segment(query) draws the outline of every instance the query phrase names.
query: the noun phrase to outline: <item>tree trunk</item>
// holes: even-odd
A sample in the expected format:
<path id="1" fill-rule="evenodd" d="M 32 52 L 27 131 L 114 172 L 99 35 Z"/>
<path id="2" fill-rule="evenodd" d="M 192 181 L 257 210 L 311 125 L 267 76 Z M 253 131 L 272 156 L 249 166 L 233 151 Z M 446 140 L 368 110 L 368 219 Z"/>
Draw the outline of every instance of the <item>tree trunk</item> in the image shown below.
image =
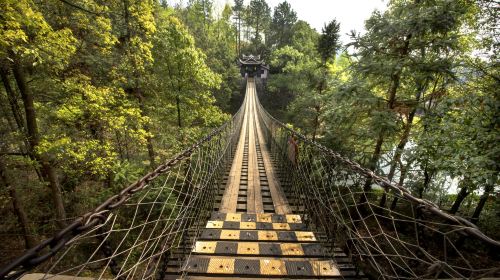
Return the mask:
<path id="1" fill-rule="evenodd" d="M 133 94 L 137 97 L 139 104 L 139 108 L 141 112 L 141 116 L 147 116 L 144 103 L 144 98 L 141 91 L 138 80 L 139 80 L 139 74 L 136 72 L 134 72 L 133 77 L 135 78 L 134 85 L 130 89 L 132 94 Z M 124 20 L 126 33 L 125 36 L 125 41 L 129 44 L 132 34 L 131 35 L 130 17 L 130 5 L 129 0 L 123 0 Z M 147 144 L 148 154 L 150 162 L 150 167 L 153 168 L 156 166 L 155 161 L 155 153 L 153 144 L 152 137 L 148 135 L 146 138 Z M 149 135 L 150 133 L 150 129 L 148 124 L 145 124 L 143 128 Z M 136 68 L 135 62 L 132 62 L 134 69 Z"/>
<path id="2" fill-rule="evenodd" d="M 182 128 L 181 115 L 180 101 L 180 97 L 178 96 L 176 96 L 176 101 L 177 115 L 178 127 L 181 128 Z"/>
<path id="3" fill-rule="evenodd" d="M 384 135 L 381 131 L 377 140 L 374 152 L 370 161 L 368 165 L 368 168 L 373 171 L 375 171 L 377 162 L 380 157 L 381 149 L 384 139 Z M 368 201 L 368 198 L 366 192 L 369 192 L 371 189 L 372 178 L 367 178 L 367 180 L 366 180 L 363 188 L 363 192 L 360 198 L 358 204 L 362 204 Z"/>
<path id="4" fill-rule="evenodd" d="M 11 115 L 10 117 L 9 109 L 5 108 L 4 105 L 8 103 L 4 102 L 3 98 L 0 97 L 0 109 L 2 114 L 7 121 L 10 131 L 17 131 L 15 121 L 13 121 Z M 21 149 L 20 152 L 26 152 Z"/>
<path id="5" fill-rule="evenodd" d="M 0 74 L 2 81 L 3 84 L 6 91 L 8 100 L 14 117 L 14 119 L 20 131 L 24 131 L 24 121 L 20 113 L 20 111 L 15 95 L 14 91 L 13 91 L 8 78 L 8 73 L 6 69 L 0 69 Z"/>
<path id="6" fill-rule="evenodd" d="M 150 162 L 150 166 L 151 168 L 155 168 L 156 167 L 155 160 L 155 153 L 153 144 L 152 137 L 148 135 L 146 138 L 148 154 Z M 135 94 L 137 98 L 139 103 L 139 107 L 141 111 L 141 116 L 147 116 L 146 112 L 146 108 L 144 103 L 144 97 L 141 92 L 139 88 L 136 87 L 133 91 Z M 144 130 L 149 134 L 151 130 L 148 124 L 144 124 Z"/>
<path id="7" fill-rule="evenodd" d="M 415 107 L 410 113 L 408 117 L 406 126 L 398 144 L 396 148 L 395 154 L 393 158 L 391 163 L 390 170 L 387 177 L 389 181 L 392 181 L 396 170 L 396 166 L 400 161 L 406 145 L 408 141 L 415 113 L 417 112 Z M 384 192 L 379 204 L 381 207 L 385 207 L 387 194 Z"/>
<path id="8" fill-rule="evenodd" d="M 393 160 L 391 164 L 390 169 L 388 176 L 388 179 L 391 180 L 393 179 L 395 172 L 397 163 L 400 161 L 406 145 L 408 141 L 412 126 L 415 113 L 416 113 L 416 109 L 413 109 L 410 113 L 407 120 L 407 124 L 405 127 L 404 131 L 396 148 L 395 154 Z"/>
<path id="9" fill-rule="evenodd" d="M 376 142 L 375 148 L 371 158 L 368 164 L 368 168 L 373 171 L 375 171 L 377 164 L 381 154 L 381 150 L 384 140 L 384 133 L 380 131 L 378 138 Z M 367 191 L 371 190 L 371 178 L 367 180 L 366 181 L 363 190 Z"/>
<path id="10" fill-rule="evenodd" d="M 320 119 L 319 121 L 321 110 L 321 105 L 316 103 L 314 107 L 316 113 L 314 121 L 314 127 L 312 139 L 314 141 L 316 141 L 316 139 L 320 123 Z M 326 85 L 325 87 L 327 75 L 326 68 L 326 61 L 324 61 L 322 65 L 322 78 L 319 85 L 318 91 L 318 95 L 321 97 L 322 94 L 326 87 Z"/>
<path id="11" fill-rule="evenodd" d="M 318 126 L 319 128 L 319 122 L 320 108 L 319 106 L 315 106 L 316 116 L 315 114 L 314 124 L 314 128 L 312 137 L 312 141 L 316 141 Z"/>
<path id="12" fill-rule="evenodd" d="M 480 198 L 480 199 L 471 218 L 471 222 L 475 224 L 477 224 L 479 220 L 480 215 L 490 195 L 490 194 L 494 189 L 495 188 L 491 185 L 487 185 L 484 189 L 484 192 Z"/>
<path id="13" fill-rule="evenodd" d="M 14 92 L 11 87 L 8 77 L 8 70 L 2 69 L 0 71 L 1 78 L 7 95 L 14 120 L 16 125 L 13 124 L 7 112 L 4 113 L 11 127 L 11 131 L 19 131 L 22 135 L 26 135 L 24 124 L 24 120 L 21 113 L 17 100 L 16 96 Z M 29 148 L 29 144 L 26 137 L 22 137 L 22 143 L 19 143 L 19 149 L 21 153 L 27 155 L 32 161 L 36 161 L 35 157 L 31 152 Z M 39 179 L 42 180 L 42 175 L 39 169 L 34 165 L 34 169 Z"/>
<path id="14" fill-rule="evenodd" d="M 260 27 L 259 24 L 259 19 L 258 17 L 256 21 L 255 34 L 255 39 L 257 42 L 257 39 L 260 39 L 259 32 L 260 32 L 259 27 Z"/>
<path id="15" fill-rule="evenodd" d="M 400 80 L 401 74 L 399 71 L 391 76 L 392 84 L 389 90 L 389 94 L 388 107 L 390 110 L 394 109 L 396 98 L 396 94 L 400 84 Z"/>
<path id="16" fill-rule="evenodd" d="M 383 193 L 379 203 L 379 206 L 383 208 L 386 206 L 387 196 L 387 192 L 388 191 L 384 190 L 384 193 Z"/>
<path id="17" fill-rule="evenodd" d="M 392 75 L 391 80 L 392 81 L 391 86 L 388 91 L 389 99 L 387 105 L 389 110 L 392 110 L 394 107 L 396 99 L 396 94 L 400 84 L 400 72 L 398 71 Z M 380 158 L 381 153 L 381 149 L 384 141 L 384 131 L 380 131 L 376 143 L 372 156 L 368 165 L 368 168 L 375 172 L 375 170 L 378 162 Z M 363 190 L 366 192 L 371 190 L 371 179 L 367 179 L 364 186 Z"/>
<path id="18" fill-rule="evenodd" d="M 33 234 L 34 232 L 23 204 L 18 195 L 16 188 L 11 184 L 9 179 L 6 173 L 6 169 L 4 165 L 2 160 L 0 158 L 0 179 L 4 185 L 9 191 L 14 211 L 17 217 L 20 226 L 22 230 L 26 249 L 29 249 L 35 246 L 37 242 Z"/>
<path id="19" fill-rule="evenodd" d="M 400 170 L 401 168 L 401 174 L 399 180 L 398 185 L 402 186 L 404 182 L 407 172 L 411 164 L 411 162 L 408 162 L 406 166 L 401 165 Z M 393 199 L 392 204 L 391 202 L 390 210 L 394 210 L 396 208 L 398 200 L 398 197 L 395 196 Z"/>
<path id="20" fill-rule="evenodd" d="M 130 39 L 130 35 L 129 18 L 129 1 L 127 0 L 123 0 L 124 18 L 126 30 L 125 39 L 128 42 Z"/>
<path id="21" fill-rule="evenodd" d="M 459 209 L 461 204 L 464 200 L 470 193 L 468 190 L 468 185 L 464 182 L 462 181 L 463 184 L 461 188 L 459 194 L 458 192 L 457 197 L 453 205 L 449 211 L 451 214 L 455 214 L 457 213 Z"/>
<path id="22" fill-rule="evenodd" d="M 154 169 L 156 167 L 155 158 L 155 153 L 153 144 L 151 135 L 146 137 L 147 143 L 148 154 L 150 161 L 150 167 Z M 150 131 L 150 129 L 148 125 L 144 125 L 144 129 L 148 132 Z"/>
<path id="23" fill-rule="evenodd" d="M 237 37 L 238 35 L 237 42 L 237 54 L 239 58 L 241 54 L 241 12 L 238 12 L 238 26 Z"/>
<path id="24" fill-rule="evenodd" d="M 17 62 L 13 62 L 13 72 L 24 104 L 26 123 L 26 129 L 30 153 L 34 155 L 35 159 L 40 164 L 42 175 L 49 186 L 51 190 L 53 202 L 55 208 L 57 224 L 61 229 L 66 225 L 65 221 L 66 217 L 62 193 L 58 181 L 55 170 L 44 155 L 37 155 L 35 151 L 39 143 L 39 135 L 33 97 L 30 90 L 27 86 L 24 74 Z"/>
<path id="25" fill-rule="evenodd" d="M 424 170 L 424 183 L 422 187 L 418 189 L 418 196 L 419 198 L 423 198 L 423 195 L 425 191 L 429 188 L 430 182 L 431 182 L 432 174 L 429 173 L 427 166 L 426 167 Z"/>
<path id="26" fill-rule="evenodd" d="M 391 163 L 390 170 L 388 176 L 389 181 L 392 181 L 395 173 L 397 163 L 401 161 L 401 158 L 405 147 L 409 139 L 410 133 L 412 128 L 413 122 L 417 109 L 415 106 L 410 112 L 407 119 L 407 123 L 405 127 L 402 135 L 396 149 L 394 157 Z M 418 89 L 414 100 L 418 103 L 420 100 L 422 95 L 428 83 L 424 82 L 425 83 L 417 83 L 417 87 Z M 386 195 L 385 191 L 380 202 L 380 207 L 385 207 L 387 193 Z M 398 81 L 399 84 L 399 78 Z M 392 101 L 395 102 L 395 100 Z"/>

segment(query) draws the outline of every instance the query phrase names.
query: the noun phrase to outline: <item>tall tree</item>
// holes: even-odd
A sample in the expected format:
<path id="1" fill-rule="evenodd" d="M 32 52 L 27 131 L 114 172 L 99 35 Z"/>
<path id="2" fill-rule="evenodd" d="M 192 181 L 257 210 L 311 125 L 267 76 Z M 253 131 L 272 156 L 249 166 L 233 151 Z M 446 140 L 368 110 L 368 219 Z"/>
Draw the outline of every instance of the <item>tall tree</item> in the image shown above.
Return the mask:
<path id="1" fill-rule="evenodd" d="M 407 120 L 407 131 L 403 133 L 399 146 L 399 150 L 405 146 L 408 133 L 414 118 L 415 106 L 419 104 L 422 97 L 431 90 L 430 84 L 440 78 L 437 88 L 450 81 L 451 70 L 455 65 L 453 59 L 459 50 L 460 46 L 457 33 L 462 25 L 470 5 L 464 2 L 435 1 L 431 3 L 419 0 L 410 2 L 392 2 L 388 10 L 384 13 L 375 12 L 370 19 L 366 21 L 367 33 L 360 37 L 354 36 L 354 42 L 350 45 L 355 47 L 356 55 L 359 59 L 354 68 L 358 77 L 367 82 L 364 90 L 368 90 L 374 95 L 378 109 L 372 112 L 372 122 L 375 142 L 367 166 L 371 169 L 375 170 L 383 152 L 383 143 L 389 143 L 400 128 L 401 118 L 409 113 Z M 371 182 L 367 181 L 363 189 L 367 190 L 371 189 Z M 415 100 L 409 103 L 402 100 Z M 443 17 L 451 20 L 444 21 Z"/>
<path id="2" fill-rule="evenodd" d="M 4 64 L 2 68 L 10 70 L 20 94 L 24 110 L 25 130 L 20 132 L 25 133 L 28 143 L 29 153 L 33 155 L 40 168 L 43 179 L 50 187 L 57 222 L 60 228 L 65 225 L 66 213 L 60 183 L 54 165 L 49 155 L 39 151 L 41 136 L 39 126 L 39 118 L 35 104 L 35 98 L 32 87 L 28 82 L 29 73 L 37 73 L 41 71 L 47 71 L 47 67 L 51 67 L 54 71 L 61 70 L 75 50 L 75 41 L 70 30 L 66 28 L 55 31 L 47 22 L 39 11 L 33 5 L 30 1 L 3 1 L 1 6 L 4 16 L 1 20 L 4 28 L 0 34 L 0 60 Z M 7 94 L 14 93 L 5 87 Z M 32 70 L 33 65 L 40 66 Z M 13 100 L 17 98 L 12 95 Z"/>
<path id="3" fill-rule="evenodd" d="M 153 62 L 151 50 L 153 46 L 151 41 L 156 30 L 153 14 L 153 4 L 149 1 L 127 0 L 121 0 L 121 6 L 122 24 L 119 37 L 120 42 L 119 46 L 122 53 L 118 58 L 118 68 L 116 72 L 117 76 L 118 85 L 124 89 L 131 97 L 137 99 L 142 116 L 147 118 L 148 114 L 148 109 L 145 104 L 148 93 L 145 88 L 148 72 L 148 68 Z M 156 155 L 154 150 L 153 137 L 149 123 L 145 123 L 143 128 L 146 132 L 147 147 L 149 158 L 151 168 L 155 167 L 155 159 Z"/>
<path id="4" fill-rule="evenodd" d="M 190 30 L 191 33 L 196 39 L 197 46 L 205 50 L 209 48 L 209 43 L 212 23 L 214 21 L 212 13 L 213 7 L 213 0 L 190 0 L 186 8 L 184 20 L 185 24 Z"/>
<path id="5" fill-rule="evenodd" d="M 248 24 L 253 30 L 254 35 L 252 41 L 254 44 L 258 44 L 262 43 L 262 35 L 265 34 L 269 26 L 271 18 L 271 10 L 269 6 L 265 0 L 251 0 L 248 9 Z"/>
<path id="6" fill-rule="evenodd" d="M 317 48 L 319 53 L 322 60 L 322 65 L 320 66 L 326 67 L 326 63 L 331 59 L 334 59 L 337 52 L 340 48 L 341 44 L 339 40 L 340 36 L 339 31 L 340 33 L 340 24 L 334 19 L 323 27 L 322 32 L 319 38 Z"/>
<path id="7" fill-rule="evenodd" d="M 234 0 L 234 5 L 233 9 L 235 16 L 237 32 L 237 38 L 236 36 L 237 44 L 237 53 L 239 57 L 241 54 L 241 32 L 243 16 L 244 9 L 245 9 L 243 0 Z"/>
<path id="8" fill-rule="evenodd" d="M 327 66 L 330 61 L 334 61 L 336 54 L 339 49 L 341 44 L 339 40 L 340 36 L 339 34 L 340 28 L 340 24 L 334 19 L 326 25 L 323 28 L 318 40 L 317 49 L 321 59 L 319 65 L 318 64 L 320 74 L 316 88 L 319 96 L 321 96 L 328 88 L 327 81 L 328 71 Z M 322 113 L 323 106 L 320 102 L 315 102 L 314 106 L 315 114 L 314 118 L 312 139 L 315 141 L 318 133 L 318 130 L 321 124 L 320 117 Z M 321 98 L 317 98 L 318 101 Z"/>
<path id="9" fill-rule="evenodd" d="M 272 51 L 270 62 L 270 71 L 273 77 L 268 82 L 268 94 L 262 96 L 262 101 L 266 107 L 271 113 L 279 118 L 291 120 L 298 125 L 308 133 L 311 126 L 309 106 L 305 105 L 301 102 L 296 102 L 296 106 L 290 107 L 294 101 L 304 95 L 308 95 L 303 100 L 312 100 L 308 94 L 314 86 L 317 75 L 317 41 L 319 34 L 307 23 L 303 21 L 299 21 L 292 28 L 293 32 L 291 40 L 291 44 Z M 288 106 L 288 115 L 286 112 Z"/>
<path id="10" fill-rule="evenodd" d="M 267 34 L 266 42 L 269 47 L 278 49 L 286 45 L 290 45 L 293 33 L 293 27 L 297 21 L 297 15 L 288 2 L 284 0 L 284 2 L 278 4 L 274 9 L 273 17 Z"/>
<path id="11" fill-rule="evenodd" d="M 221 123 L 225 116 L 220 110 L 213 105 L 215 100 L 210 90 L 217 88 L 221 84 L 220 76 L 212 72 L 205 63 L 205 55 L 195 46 L 193 38 L 177 18 L 167 13 L 160 13 L 158 23 L 158 35 L 155 40 L 154 56 L 156 63 L 155 70 L 161 79 L 157 81 L 157 91 L 166 95 L 159 100 L 174 100 L 174 110 L 176 130 L 185 132 L 182 137 L 192 137 L 198 135 L 189 135 L 190 131 L 197 128 L 196 124 L 211 127 Z M 179 140 L 183 143 L 189 138 Z"/>

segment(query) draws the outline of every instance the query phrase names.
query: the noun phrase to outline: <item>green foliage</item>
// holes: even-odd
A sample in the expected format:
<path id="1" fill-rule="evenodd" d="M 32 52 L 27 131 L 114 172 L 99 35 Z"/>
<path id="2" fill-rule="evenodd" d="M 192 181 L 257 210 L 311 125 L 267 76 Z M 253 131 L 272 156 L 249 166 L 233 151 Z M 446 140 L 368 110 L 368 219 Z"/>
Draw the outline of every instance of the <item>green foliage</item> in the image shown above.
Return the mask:
<path id="1" fill-rule="evenodd" d="M 317 48 L 320 55 L 323 61 L 327 61 L 335 56 L 340 46 L 339 38 L 340 38 L 339 31 L 340 33 L 340 23 L 333 19 L 330 23 L 326 24 L 322 30 L 322 34 L 320 35 Z"/>
<path id="2" fill-rule="evenodd" d="M 470 194 L 464 200 L 461 212 L 470 217 L 483 197 L 486 202 L 479 225 L 491 232 L 497 230 L 499 154 L 498 41 L 495 36 L 499 18 L 491 1 L 470 2 L 465 0 L 391 1 L 386 12 L 374 12 L 366 22 L 366 33 L 352 36 L 352 42 L 343 49 L 339 40 L 339 23 L 333 19 L 319 34 L 305 21 L 297 20 L 297 14 L 287 1 L 280 3 L 272 12 L 265 0 L 235 1 L 234 8 L 227 4 L 219 15 L 214 15 L 213 0 L 189 0 L 186 7 L 168 8 L 165 1 L 115 0 L 108 1 L 84 0 L 72 5 L 64 1 L 2 0 L 0 4 L 0 72 L 2 79 L 0 94 L 0 153 L 20 197 L 20 203 L 31 201 L 42 206 L 26 210 L 39 232 L 52 230 L 52 226 L 40 221 L 52 220 L 53 196 L 61 193 L 69 217 L 79 215 L 136 179 L 148 170 L 147 163 L 154 164 L 171 156 L 226 120 L 237 108 L 232 106 L 241 81 L 235 60 L 240 53 L 261 55 L 270 65 L 271 75 L 261 99 L 273 115 L 288 122 L 308 136 L 357 160 L 381 173 L 389 173 L 383 162 L 395 170 L 391 179 L 406 183 L 409 188 L 448 209 L 459 196 L 449 193 L 454 185 L 466 186 Z M 2 213 L 10 213 L 9 196 L 1 191 Z M 1 226 L 14 232 L 17 219 L 9 216 Z M 47 169 L 53 173 L 52 181 L 45 178 Z M 48 184 L 54 184 L 56 192 L 48 191 Z"/>
<path id="3" fill-rule="evenodd" d="M 42 13 L 35 8 L 30 1 L 12 1 L 3 1 L 0 5 L 3 14 L 0 22 L 2 29 L 0 32 L 0 57 L 3 59 L 15 55 L 25 63 L 35 66 L 42 64 L 51 71 L 61 70 L 67 62 L 70 57 L 76 50 L 76 41 L 70 29 L 66 27 L 55 31 L 47 22 Z"/>
<path id="4" fill-rule="evenodd" d="M 247 19 L 248 25 L 252 27 L 254 31 L 254 36 L 252 40 L 254 44 L 262 42 L 262 34 L 264 34 L 269 27 L 271 19 L 271 10 L 269 6 L 265 0 L 251 0 L 248 8 Z"/>
<path id="5" fill-rule="evenodd" d="M 191 1 L 188 9 L 173 10 L 149 1 L 123 0 L 103 1 L 85 0 L 71 5 L 63 1 L 48 1 L 36 2 L 28 0 L 14 1 L 1 1 L 0 34 L 0 71 L 2 75 L 2 85 L 0 91 L 1 155 L 9 169 L 9 177 L 22 174 L 23 180 L 13 180 L 23 202 L 30 200 L 41 210 L 29 209 L 28 214 L 38 231 L 53 231 L 52 225 L 43 224 L 42 220 L 52 220 L 52 193 L 47 190 L 48 181 L 39 173 L 43 165 L 53 171 L 56 188 L 60 186 L 63 205 L 69 217 L 80 215 L 138 178 L 148 170 L 147 163 L 170 157 L 228 119 L 229 99 L 239 86 L 238 73 L 234 60 L 236 56 L 235 30 L 230 21 L 231 8 L 227 5 L 220 18 L 214 19 L 211 1 Z M 28 97 L 33 99 L 33 121 L 38 134 L 31 153 L 26 126 L 27 116 L 24 109 Z M 9 225 L 9 231 L 16 223 L 16 217 L 10 217 L 2 226 Z M 21 83 L 14 74 L 22 76 L 26 82 L 21 93 Z M 178 17 L 192 20 L 187 27 Z M 5 203 L 1 211 L 9 211 L 11 204 Z"/>
<path id="6" fill-rule="evenodd" d="M 126 185 L 130 184 L 134 182 L 142 176 L 144 171 L 143 164 L 139 165 L 126 161 L 119 161 L 112 167 L 114 176 L 113 177 L 113 183 L 119 186 Z"/>
<path id="7" fill-rule="evenodd" d="M 453 95 L 446 100 L 436 105 L 432 113 L 423 118 L 423 122 L 426 132 L 419 135 L 417 148 L 418 156 L 422 158 L 427 157 L 429 163 L 434 169 L 443 171 L 453 177 L 461 178 L 466 177 L 473 182 L 473 186 L 477 187 L 487 185 L 498 185 L 499 157 L 500 151 L 497 144 L 499 133 L 496 121 L 498 117 L 499 99 L 492 86 L 497 83 L 489 77 L 480 75 L 473 78 L 471 84 L 456 87 Z M 474 89 L 474 94 L 469 93 Z"/>
<path id="8" fill-rule="evenodd" d="M 172 15 L 162 14 L 159 19 L 157 42 L 155 40 L 155 70 L 162 79 L 158 81 L 157 93 L 163 93 L 165 99 L 173 101 L 170 105 L 165 105 L 175 107 L 180 110 L 180 115 L 176 120 L 179 127 L 191 127 L 195 125 L 213 127 L 221 123 L 226 118 L 217 107 L 213 106 L 215 100 L 211 93 L 211 90 L 218 88 L 221 82 L 220 76 L 212 72 L 205 63 L 205 56 L 200 50 L 195 47 L 193 38 L 189 34 L 180 21 Z M 173 111 L 171 115 L 177 115 Z M 176 104 L 178 100 L 180 104 Z"/>
<path id="9" fill-rule="evenodd" d="M 297 15 L 288 2 L 284 1 L 275 7 L 272 19 L 269 30 L 266 35 L 266 43 L 273 48 L 280 48 L 289 44 L 290 46 L 293 32 L 293 27 L 297 21 Z"/>
<path id="10" fill-rule="evenodd" d="M 292 29 L 291 41 L 272 52 L 271 61 L 272 79 L 268 82 L 267 91 L 262 102 L 277 116 L 290 121 L 308 135 L 382 173 L 388 174 L 395 181 L 404 182 L 415 193 L 435 201 L 444 208 L 449 208 L 457 197 L 450 194 L 458 182 L 466 181 L 471 198 L 465 200 L 469 210 L 462 212 L 471 215 L 479 200 L 482 189 L 494 196 L 498 190 L 489 191 L 490 186 L 498 186 L 499 157 L 498 140 L 498 96 L 495 89 L 499 81 L 492 34 L 499 17 L 492 17 L 492 5 L 486 2 L 474 3 L 463 1 L 392 1 L 386 12 L 375 12 L 366 22 L 367 32 L 361 36 L 354 33 L 345 53 L 335 59 L 335 53 L 341 49 L 338 40 L 338 23 L 333 21 L 325 27 L 321 35 L 312 32 L 306 23 L 298 21 Z"/>

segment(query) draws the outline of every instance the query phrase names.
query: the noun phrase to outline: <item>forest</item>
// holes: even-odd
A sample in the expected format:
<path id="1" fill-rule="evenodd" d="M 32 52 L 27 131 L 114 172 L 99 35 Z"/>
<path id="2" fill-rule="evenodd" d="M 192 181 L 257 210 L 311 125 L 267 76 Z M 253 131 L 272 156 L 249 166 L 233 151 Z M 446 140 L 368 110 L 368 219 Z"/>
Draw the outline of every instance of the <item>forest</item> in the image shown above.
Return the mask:
<path id="1" fill-rule="evenodd" d="M 496 240 L 500 240 L 500 138 L 499 3 L 493 0 L 390 0 L 385 11 L 375 11 L 365 20 L 365 33 L 352 31 L 349 42 L 341 42 L 340 22 L 333 18 L 319 31 L 299 18 L 293 7 L 285 0 L 273 8 L 264 0 L 235 0 L 218 10 L 213 0 L 190 0 L 180 5 L 166 0 L 46 0 L 1 0 L 0 5 L 0 203 L 0 265 L 68 225 L 74 218 L 86 212 L 228 120 L 238 109 L 243 99 L 245 85 L 236 61 L 243 54 L 259 55 L 269 65 L 270 73 L 259 93 L 263 106 L 274 116 L 310 138 L 354 160 L 408 189 L 418 197 L 428 199 L 449 213 L 461 216 L 475 223 L 483 232 Z M 380 205 L 391 205 L 381 188 Z"/>

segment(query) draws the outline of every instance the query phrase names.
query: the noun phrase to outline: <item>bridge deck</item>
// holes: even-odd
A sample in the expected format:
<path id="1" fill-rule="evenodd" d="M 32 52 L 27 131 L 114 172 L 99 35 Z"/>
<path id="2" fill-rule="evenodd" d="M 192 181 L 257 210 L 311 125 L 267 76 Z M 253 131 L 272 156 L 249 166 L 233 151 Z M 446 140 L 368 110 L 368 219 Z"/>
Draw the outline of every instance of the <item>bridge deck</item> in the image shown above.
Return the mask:
<path id="1" fill-rule="evenodd" d="M 253 79 L 248 79 L 244 107 L 244 113 L 240 136 L 233 161 L 227 177 L 226 184 L 220 203 L 200 234 L 196 238 L 195 245 L 184 252 L 177 252 L 188 256 L 184 260 L 170 262 L 171 277 L 179 270 L 174 267 L 180 267 L 185 279 L 223 279 L 248 277 L 253 279 L 258 278 L 314 279 L 347 278 L 357 278 L 358 274 L 347 256 L 339 249 L 320 242 L 319 236 L 303 223 L 301 216 L 292 214 L 292 209 L 281 186 L 267 147 L 257 109 L 256 85 Z"/>
<path id="2" fill-rule="evenodd" d="M 226 187 L 219 211 L 223 213 L 245 212 L 252 213 L 271 213 L 286 214 L 291 213 L 290 207 L 276 177 L 269 153 L 265 144 L 261 125 L 257 114 L 256 101 L 256 88 L 253 79 L 249 79 L 244 104 L 244 117 L 237 149 L 230 172 Z"/>

